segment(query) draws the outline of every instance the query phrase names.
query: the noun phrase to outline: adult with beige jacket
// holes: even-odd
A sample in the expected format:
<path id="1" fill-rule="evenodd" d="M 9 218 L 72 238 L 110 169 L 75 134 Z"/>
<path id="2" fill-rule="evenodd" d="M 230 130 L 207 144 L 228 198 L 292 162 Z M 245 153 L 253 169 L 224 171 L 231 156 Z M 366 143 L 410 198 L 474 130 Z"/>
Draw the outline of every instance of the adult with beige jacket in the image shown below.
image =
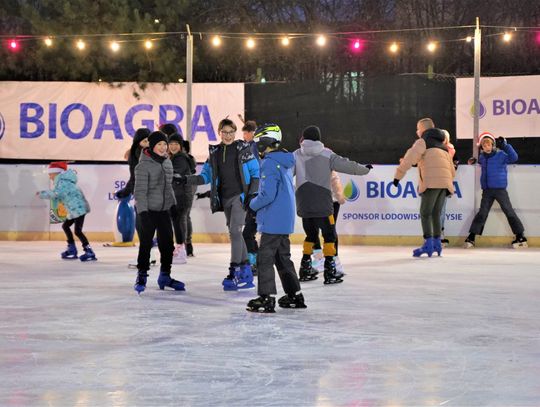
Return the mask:
<path id="1" fill-rule="evenodd" d="M 444 142 L 445 136 L 442 130 L 436 128 L 431 118 L 425 118 L 418 121 L 416 134 L 419 138 L 406 153 L 395 172 L 393 184 L 397 186 L 406 173 L 413 165 L 417 165 L 419 174 L 418 191 L 421 196 L 420 212 L 423 234 L 425 240 L 423 245 L 413 251 L 413 257 L 419 257 L 424 253 L 431 257 L 434 251 L 440 256 L 442 251 L 441 238 L 441 225 L 440 216 L 446 197 L 454 193 L 453 181 L 455 176 L 455 169 L 447 147 Z"/>

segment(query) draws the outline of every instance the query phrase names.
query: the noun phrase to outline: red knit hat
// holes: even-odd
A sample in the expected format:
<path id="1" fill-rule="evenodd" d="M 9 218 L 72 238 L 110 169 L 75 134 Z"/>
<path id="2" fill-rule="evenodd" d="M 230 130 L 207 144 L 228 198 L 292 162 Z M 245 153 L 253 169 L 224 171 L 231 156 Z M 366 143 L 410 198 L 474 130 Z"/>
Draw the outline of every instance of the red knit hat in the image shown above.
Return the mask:
<path id="1" fill-rule="evenodd" d="M 481 146 L 483 140 L 486 139 L 486 138 L 491 140 L 494 147 L 495 145 L 495 138 L 491 133 L 487 132 L 484 132 L 479 135 L 478 147 L 479 146 Z"/>
<path id="2" fill-rule="evenodd" d="M 50 163 L 47 171 L 49 174 L 56 173 L 61 173 L 67 170 L 68 167 L 66 162 L 56 161 L 58 162 L 52 162 Z"/>

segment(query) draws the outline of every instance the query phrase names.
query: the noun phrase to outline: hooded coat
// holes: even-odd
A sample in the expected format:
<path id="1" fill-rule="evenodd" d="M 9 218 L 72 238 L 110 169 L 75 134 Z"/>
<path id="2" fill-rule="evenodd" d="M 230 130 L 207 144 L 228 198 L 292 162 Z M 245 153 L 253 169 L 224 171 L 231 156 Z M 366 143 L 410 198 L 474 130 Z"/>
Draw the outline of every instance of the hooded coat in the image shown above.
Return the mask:
<path id="1" fill-rule="evenodd" d="M 90 207 L 81 189 L 77 185 L 77 176 L 75 171 L 69 168 L 68 170 L 58 174 L 54 180 L 54 186 L 52 190 L 40 191 L 39 196 L 42 199 L 57 199 L 63 203 L 68 213 L 67 219 L 75 219 L 84 215 L 90 212 Z"/>
<path id="2" fill-rule="evenodd" d="M 406 153 L 396 170 L 394 178 L 401 180 L 409 169 L 414 165 L 418 165 L 418 172 L 419 176 L 418 187 L 418 191 L 421 195 L 426 189 L 446 189 L 449 194 L 454 194 L 454 188 L 453 182 L 455 175 L 455 168 L 450 154 L 444 143 L 445 138 L 444 133 L 439 129 L 433 128 L 425 131 L 422 135 Z"/>

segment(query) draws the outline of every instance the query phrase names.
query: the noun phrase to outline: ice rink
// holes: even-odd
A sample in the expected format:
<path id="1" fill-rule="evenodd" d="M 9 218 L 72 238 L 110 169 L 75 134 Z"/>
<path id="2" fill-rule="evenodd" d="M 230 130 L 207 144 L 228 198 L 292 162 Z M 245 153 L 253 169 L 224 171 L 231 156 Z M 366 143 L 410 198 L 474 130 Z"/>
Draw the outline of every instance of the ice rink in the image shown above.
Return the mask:
<path id="1" fill-rule="evenodd" d="M 321 279 L 302 284 L 307 310 L 276 310 L 276 314 L 255 314 L 245 311 L 247 301 L 256 296 L 256 291 L 222 292 L 221 283 L 228 265 L 228 244 L 195 244 L 195 256 L 187 265 L 173 266 L 173 276 L 186 283 L 187 292 L 159 291 L 156 282 L 158 267 L 152 268 L 147 290 L 140 297 L 132 290 L 136 272 L 126 266 L 135 259 L 137 248 L 106 248 L 94 243 L 98 262 L 62 261 L 58 256 L 65 246 L 63 242 L 0 242 L 0 406 L 427 406 L 540 406 L 540 249 L 452 249 L 444 250 L 442 258 L 412 259 L 410 247 L 341 246 L 340 255 L 347 275 L 343 284 L 324 286 Z M 301 246 L 293 246 L 293 258 L 298 266 Z"/>

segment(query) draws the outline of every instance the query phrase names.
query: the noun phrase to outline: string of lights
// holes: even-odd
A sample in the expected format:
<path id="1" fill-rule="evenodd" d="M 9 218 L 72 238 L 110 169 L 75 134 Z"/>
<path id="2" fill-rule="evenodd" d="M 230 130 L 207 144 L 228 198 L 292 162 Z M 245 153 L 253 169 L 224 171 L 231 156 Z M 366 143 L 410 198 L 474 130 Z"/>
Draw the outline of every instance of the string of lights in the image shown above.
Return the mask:
<path id="1" fill-rule="evenodd" d="M 330 40 L 348 40 L 353 51 L 361 51 L 365 43 L 381 43 L 386 44 L 389 52 L 396 55 L 406 42 L 402 40 L 380 40 L 361 37 L 382 34 L 394 34 L 418 32 L 457 30 L 467 30 L 474 29 L 474 25 L 455 26 L 394 29 L 337 32 L 321 33 L 281 33 L 269 32 L 259 33 L 237 32 L 190 32 L 203 40 L 207 38 L 212 46 L 216 48 L 223 46 L 226 40 L 243 40 L 247 49 L 255 49 L 258 41 L 278 40 L 282 47 L 289 47 L 296 41 L 303 39 L 313 39 L 316 46 L 321 47 L 327 46 Z M 40 41 L 48 48 L 52 48 L 57 41 L 74 39 L 73 46 L 80 51 L 86 51 L 89 47 L 89 43 L 97 39 L 108 38 L 107 43 L 112 52 L 119 52 L 123 44 L 130 43 L 141 43 L 146 51 L 152 50 L 156 42 L 161 41 L 179 36 L 183 37 L 190 34 L 186 31 L 167 31 L 163 32 L 106 33 L 80 34 L 38 35 L 23 34 L 19 35 L 1 34 L 0 39 L 4 39 L 8 49 L 15 52 L 22 48 L 22 44 L 32 41 Z M 500 37 L 506 44 L 512 40 L 513 34 L 532 32 L 540 39 L 540 27 L 529 27 L 481 25 L 480 28 L 498 30 L 498 32 L 485 35 L 485 37 Z M 440 44 L 463 41 L 472 43 L 473 35 L 451 39 L 434 39 L 428 40 L 425 46 L 428 51 L 433 53 L 438 49 Z"/>

